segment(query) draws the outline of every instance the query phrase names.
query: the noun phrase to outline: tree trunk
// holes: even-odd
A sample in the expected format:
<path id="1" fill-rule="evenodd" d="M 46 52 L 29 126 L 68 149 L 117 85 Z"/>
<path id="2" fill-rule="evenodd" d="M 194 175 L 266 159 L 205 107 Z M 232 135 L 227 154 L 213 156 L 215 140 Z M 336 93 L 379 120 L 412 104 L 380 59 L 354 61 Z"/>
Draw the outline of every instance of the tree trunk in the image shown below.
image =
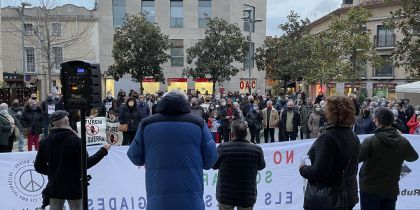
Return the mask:
<path id="1" fill-rule="evenodd" d="M 284 94 L 288 95 L 287 94 L 287 81 L 288 81 L 286 77 L 284 77 L 283 81 L 284 83 L 283 88 Z"/>
<path id="2" fill-rule="evenodd" d="M 140 80 L 140 94 L 143 95 L 144 88 L 143 87 L 143 80 L 144 79 Z"/>

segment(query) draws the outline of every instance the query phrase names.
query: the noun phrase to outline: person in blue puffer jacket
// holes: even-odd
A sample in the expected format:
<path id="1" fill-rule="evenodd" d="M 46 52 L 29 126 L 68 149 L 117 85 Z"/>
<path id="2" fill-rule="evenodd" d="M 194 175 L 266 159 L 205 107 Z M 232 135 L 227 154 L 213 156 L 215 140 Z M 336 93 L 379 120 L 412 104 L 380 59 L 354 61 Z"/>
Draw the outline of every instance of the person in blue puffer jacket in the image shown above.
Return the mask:
<path id="1" fill-rule="evenodd" d="M 218 156 L 215 143 L 208 127 L 202 118 L 190 113 L 191 107 L 185 94 L 177 90 L 173 90 L 165 95 L 158 105 L 156 114 L 144 119 L 141 123 L 137 131 L 134 141 L 130 146 L 127 153 L 130 160 L 137 166 L 146 166 L 146 174 L 147 210 L 204 210 L 205 208 L 203 197 L 203 169 L 207 170 L 211 168 L 217 160 Z"/>

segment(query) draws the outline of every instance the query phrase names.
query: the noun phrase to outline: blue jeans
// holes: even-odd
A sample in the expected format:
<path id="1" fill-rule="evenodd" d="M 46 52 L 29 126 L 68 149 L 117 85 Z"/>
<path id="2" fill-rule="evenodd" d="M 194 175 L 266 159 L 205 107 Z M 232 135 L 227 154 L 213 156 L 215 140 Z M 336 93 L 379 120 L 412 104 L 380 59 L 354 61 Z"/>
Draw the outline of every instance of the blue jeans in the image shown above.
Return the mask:
<path id="1" fill-rule="evenodd" d="M 18 148 L 19 152 L 23 152 L 24 151 L 23 147 L 24 149 L 24 141 L 25 137 L 22 133 L 21 131 L 21 133 L 18 140 Z"/>
<path id="2" fill-rule="evenodd" d="M 360 191 L 360 204 L 361 210 L 395 210 L 396 206 L 396 199 L 386 198 L 382 198 L 378 196 L 368 193 Z"/>

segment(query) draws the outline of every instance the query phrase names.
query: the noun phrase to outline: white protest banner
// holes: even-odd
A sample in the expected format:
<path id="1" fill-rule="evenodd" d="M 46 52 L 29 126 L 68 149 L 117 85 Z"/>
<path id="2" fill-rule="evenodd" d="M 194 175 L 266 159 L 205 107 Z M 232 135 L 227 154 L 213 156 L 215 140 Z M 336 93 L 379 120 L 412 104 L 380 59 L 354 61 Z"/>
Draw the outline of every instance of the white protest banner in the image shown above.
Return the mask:
<path id="1" fill-rule="evenodd" d="M 88 146 L 91 145 L 103 144 L 107 142 L 106 125 L 106 118 L 104 117 L 95 117 L 97 118 L 89 119 L 91 118 L 86 118 L 86 143 Z M 79 132 L 78 134 L 80 138 L 81 125 L 81 122 L 77 122 L 77 128 Z"/>
<path id="2" fill-rule="evenodd" d="M 118 130 L 118 128 L 120 125 L 120 123 L 113 123 L 107 122 L 106 125 L 107 143 L 111 144 L 112 145 L 122 145 L 123 139 L 123 133 Z"/>
<path id="3" fill-rule="evenodd" d="M 304 181 L 298 171 L 301 156 L 305 156 L 314 140 L 297 141 L 290 142 L 262 144 L 267 167 L 258 173 L 257 179 L 258 185 L 258 197 L 254 209 L 261 210 L 273 210 L 277 209 L 292 210 L 303 209 L 303 193 Z M 145 188 L 145 167 L 135 167 L 129 160 L 126 154 L 128 146 L 112 147 L 107 156 L 96 166 L 88 170 L 88 174 L 92 175 L 89 188 L 89 199 L 88 204 L 90 210 L 104 209 L 109 210 L 146 209 L 147 202 Z M 47 182 L 47 178 L 35 172 L 33 168 L 33 162 L 35 158 L 36 152 L 24 152 L 20 153 L 0 153 L 0 186 L 5 186 L 0 188 L 0 210 L 33 209 L 40 206 L 42 201 L 41 193 Z M 397 202 L 397 210 L 420 210 L 420 183 L 418 179 L 420 175 L 420 160 L 413 162 L 405 162 L 402 169 L 400 184 L 400 195 Z M 207 210 L 217 210 L 217 201 L 215 196 L 217 179 L 217 171 L 209 170 L 204 172 L 204 201 Z M 420 136 L 406 135 L 417 152 L 420 152 Z M 94 154 L 100 146 L 87 147 L 89 154 Z M 367 136 L 358 136 L 362 140 Z M 356 205 L 355 210 L 361 209 Z"/>

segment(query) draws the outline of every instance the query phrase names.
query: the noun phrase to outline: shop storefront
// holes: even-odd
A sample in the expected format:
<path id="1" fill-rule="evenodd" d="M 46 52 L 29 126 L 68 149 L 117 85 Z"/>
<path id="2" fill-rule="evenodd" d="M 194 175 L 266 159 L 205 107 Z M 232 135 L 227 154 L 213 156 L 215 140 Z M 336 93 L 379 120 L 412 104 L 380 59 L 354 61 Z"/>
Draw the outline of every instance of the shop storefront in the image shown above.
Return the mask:
<path id="1" fill-rule="evenodd" d="M 391 99 L 396 98 L 396 89 L 397 83 L 374 83 L 373 86 L 373 96 L 382 97 L 386 97 L 384 98 Z"/>
<path id="2" fill-rule="evenodd" d="M 168 91 L 176 90 L 176 89 L 187 92 L 188 86 L 187 79 L 185 78 L 168 78 Z"/>
<path id="3" fill-rule="evenodd" d="M 105 93 L 109 91 L 110 91 L 113 96 L 115 96 L 115 79 L 111 78 L 106 78 L 105 81 Z"/>
<path id="4" fill-rule="evenodd" d="M 326 84 L 326 95 L 329 96 L 333 96 L 337 95 L 336 87 L 336 83 L 330 83 Z"/>
<path id="5" fill-rule="evenodd" d="M 359 97 L 363 98 L 367 97 L 367 92 L 366 83 L 345 83 L 344 86 L 344 91 L 345 95 L 354 94 L 358 95 Z"/>
<path id="6" fill-rule="evenodd" d="M 201 94 L 205 94 L 207 92 L 209 94 L 213 94 L 213 83 L 211 82 L 206 78 L 198 78 L 200 79 L 195 79 L 195 91 L 199 91 Z"/>
<path id="7" fill-rule="evenodd" d="M 153 78 L 145 78 L 143 81 L 142 86 L 143 84 L 143 93 L 146 94 L 154 94 L 158 92 L 159 92 L 160 88 L 160 83 L 155 81 Z"/>

